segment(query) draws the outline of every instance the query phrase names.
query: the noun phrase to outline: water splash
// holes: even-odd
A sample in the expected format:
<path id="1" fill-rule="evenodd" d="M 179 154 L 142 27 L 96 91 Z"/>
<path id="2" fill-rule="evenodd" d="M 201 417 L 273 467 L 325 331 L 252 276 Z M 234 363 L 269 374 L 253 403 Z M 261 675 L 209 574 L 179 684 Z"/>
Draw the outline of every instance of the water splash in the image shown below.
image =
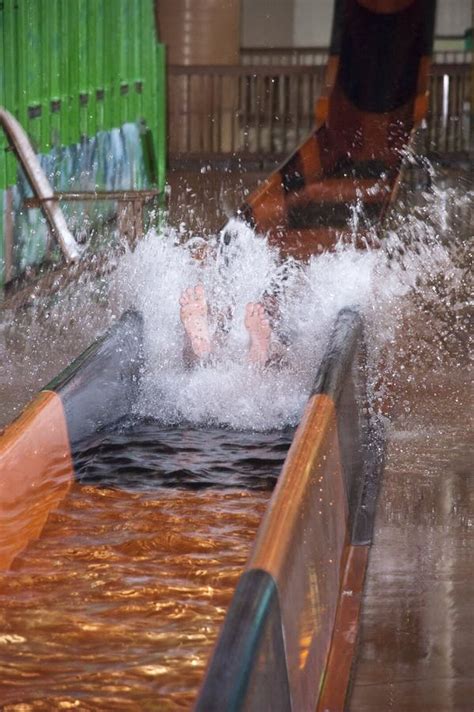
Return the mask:
<path id="1" fill-rule="evenodd" d="M 124 306 L 132 304 L 145 315 L 145 343 L 147 363 L 139 409 L 141 414 L 158 418 L 168 424 L 183 420 L 199 426 L 222 425 L 245 430 L 265 430 L 293 425 L 298 422 L 327 342 L 332 324 L 339 310 L 347 306 L 357 306 L 365 320 L 372 373 L 372 392 L 374 401 L 382 401 L 386 395 L 376 376 L 382 367 L 389 383 L 404 367 L 393 344 L 406 325 L 408 315 L 427 327 L 423 307 L 436 305 L 440 311 L 444 296 L 462 291 L 464 272 L 452 257 L 453 246 L 446 243 L 448 217 L 440 215 L 448 203 L 432 192 L 423 196 L 424 204 L 409 212 L 392 227 L 379 250 L 359 251 L 355 247 L 339 244 L 333 252 L 319 255 L 303 265 L 291 259 L 281 260 L 277 250 L 269 246 L 265 238 L 238 221 L 231 221 L 225 231 L 233 237 L 224 248 L 221 235 L 204 242 L 199 236 L 185 241 L 179 231 L 168 228 L 159 233 L 150 232 L 133 254 L 126 255 L 118 271 L 116 285 Z M 210 307 L 210 326 L 212 335 L 218 331 L 218 322 L 223 323 L 226 337 L 209 364 L 188 368 L 183 357 L 185 335 L 179 319 L 179 297 L 183 289 L 198 282 L 204 283 Z M 245 304 L 275 294 L 279 303 L 278 318 L 274 320 L 274 341 L 282 356 L 279 367 L 258 371 L 247 363 L 248 335 L 244 326 Z M 428 332 L 437 328 L 435 309 L 433 319 L 428 321 Z M 411 337 L 415 350 L 420 347 L 412 325 Z M 457 197 L 455 203 L 459 209 L 462 198 Z"/>
<path id="2" fill-rule="evenodd" d="M 0 327 L 0 382 L 3 424 L 8 421 L 29 398 L 96 338 L 130 305 L 144 312 L 147 362 L 140 411 L 169 423 L 184 420 L 199 426 L 220 424 L 236 428 L 267 430 L 297 423 L 338 311 L 345 306 L 358 306 L 364 316 L 371 359 L 373 407 L 385 399 L 386 391 L 407 380 L 428 381 L 434 369 L 457 368 L 459 349 L 465 351 L 469 326 L 469 237 L 474 233 L 471 185 L 457 187 L 434 176 L 431 190 L 406 191 L 378 250 L 360 251 L 340 244 L 334 252 L 321 254 L 303 266 L 291 260 L 283 262 L 263 238 L 236 221 L 228 226 L 234 237 L 224 250 L 217 236 L 203 240 L 202 233 L 189 235 L 184 225 L 149 233 L 133 253 L 122 257 L 115 272 L 99 280 L 83 275 L 78 283 L 46 301 L 35 300 L 27 309 L 13 314 L 4 312 Z M 227 337 L 213 364 L 188 370 L 183 361 L 184 334 L 179 319 L 179 296 L 184 287 L 203 281 L 211 306 L 211 327 L 216 330 L 218 314 L 222 314 Z M 266 290 L 278 294 L 281 318 L 275 328 L 282 343 L 283 367 L 255 373 L 245 362 L 248 337 L 242 321 L 246 302 L 260 299 Z"/>

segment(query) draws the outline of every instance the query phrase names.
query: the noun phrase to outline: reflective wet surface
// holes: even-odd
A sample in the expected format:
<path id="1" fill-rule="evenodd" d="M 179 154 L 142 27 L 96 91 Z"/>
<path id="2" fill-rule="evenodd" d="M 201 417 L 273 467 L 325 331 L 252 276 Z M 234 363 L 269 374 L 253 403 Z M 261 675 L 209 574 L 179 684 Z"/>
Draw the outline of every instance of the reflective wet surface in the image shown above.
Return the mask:
<path id="1" fill-rule="evenodd" d="M 446 362 L 446 372 L 425 373 L 418 384 L 400 393 L 401 399 L 390 432 L 383 484 L 379 499 L 373 545 L 370 551 L 362 613 L 359 648 L 349 708 L 352 712 L 375 712 L 379 710 L 402 710 L 406 712 L 471 712 L 474 701 L 474 669 L 472 662 L 474 619 L 474 587 L 473 564 L 474 538 L 474 497 L 471 381 L 465 356 L 461 355 L 456 364 Z"/>

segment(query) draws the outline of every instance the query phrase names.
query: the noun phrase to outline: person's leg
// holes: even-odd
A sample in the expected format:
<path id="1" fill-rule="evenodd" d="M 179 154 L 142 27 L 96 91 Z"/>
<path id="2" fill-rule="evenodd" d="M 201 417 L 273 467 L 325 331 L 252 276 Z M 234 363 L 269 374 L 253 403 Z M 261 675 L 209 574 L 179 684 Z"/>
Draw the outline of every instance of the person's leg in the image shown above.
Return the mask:
<path id="1" fill-rule="evenodd" d="M 245 318 L 245 324 L 250 336 L 250 344 L 248 358 L 250 363 L 260 366 L 265 366 L 269 359 L 271 332 L 270 322 L 266 315 L 265 310 L 262 304 L 250 302 L 246 307 Z"/>
<path id="2" fill-rule="evenodd" d="M 208 319 L 208 308 L 203 285 L 199 283 L 196 287 L 190 287 L 183 292 L 180 299 L 180 317 L 187 336 L 189 340 L 193 355 L 199 359 L 205 359 L 212 351 L 212 346 L 209 334 Z"/>

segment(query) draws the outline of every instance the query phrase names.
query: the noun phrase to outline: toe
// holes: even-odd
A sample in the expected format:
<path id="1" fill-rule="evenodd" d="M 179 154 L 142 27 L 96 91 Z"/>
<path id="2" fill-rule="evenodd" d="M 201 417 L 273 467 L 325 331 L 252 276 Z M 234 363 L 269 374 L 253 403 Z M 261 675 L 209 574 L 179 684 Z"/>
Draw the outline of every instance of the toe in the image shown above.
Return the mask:
<path id="1" fill-rule="evenodd" d="M 205 292 L 204 286 L 200 283 L 194 288 L 194 299 L 199 305 L 203 305 L 206 301 Z"/>

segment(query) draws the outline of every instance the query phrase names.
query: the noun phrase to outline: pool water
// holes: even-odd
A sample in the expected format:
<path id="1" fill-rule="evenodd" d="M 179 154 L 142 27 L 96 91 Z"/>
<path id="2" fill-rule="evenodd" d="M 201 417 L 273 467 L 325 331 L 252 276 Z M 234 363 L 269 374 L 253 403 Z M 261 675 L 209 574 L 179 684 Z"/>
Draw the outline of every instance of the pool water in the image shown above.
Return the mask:
<path id="1" fill-rule="evenodd" d="M 40 539 L 16 559 L 10 572 L 0 575 L 0 697 L 7 710 L 78 708 L 82 710 L 155 710 L 189 709 L 203 676 L 205 666 L 289 445 L 292 432 L 260 433 L 165 428 L 149 420 L 122 427 L 84 450 L 78 469 L 79 479 L 57 511 L 51 515 Z"/>
<path id="2" fill-rule="evenodd" d="M 283 431 L 263 432 L 242 432 L 229 429 L 201 429 L 184 426 L 165 426 L 158 421 L 147 418 L 123 423 L 110 434 L 99 436 L 76 456 L 76 475 L 79 482 L 106 487 L 116 487 L 132 491 L 162 487 L 200 489 L 211 487 L 226 489 L 239 487 L 271 491 L 276 481 L 294 432 L 291 427 Z"/>

